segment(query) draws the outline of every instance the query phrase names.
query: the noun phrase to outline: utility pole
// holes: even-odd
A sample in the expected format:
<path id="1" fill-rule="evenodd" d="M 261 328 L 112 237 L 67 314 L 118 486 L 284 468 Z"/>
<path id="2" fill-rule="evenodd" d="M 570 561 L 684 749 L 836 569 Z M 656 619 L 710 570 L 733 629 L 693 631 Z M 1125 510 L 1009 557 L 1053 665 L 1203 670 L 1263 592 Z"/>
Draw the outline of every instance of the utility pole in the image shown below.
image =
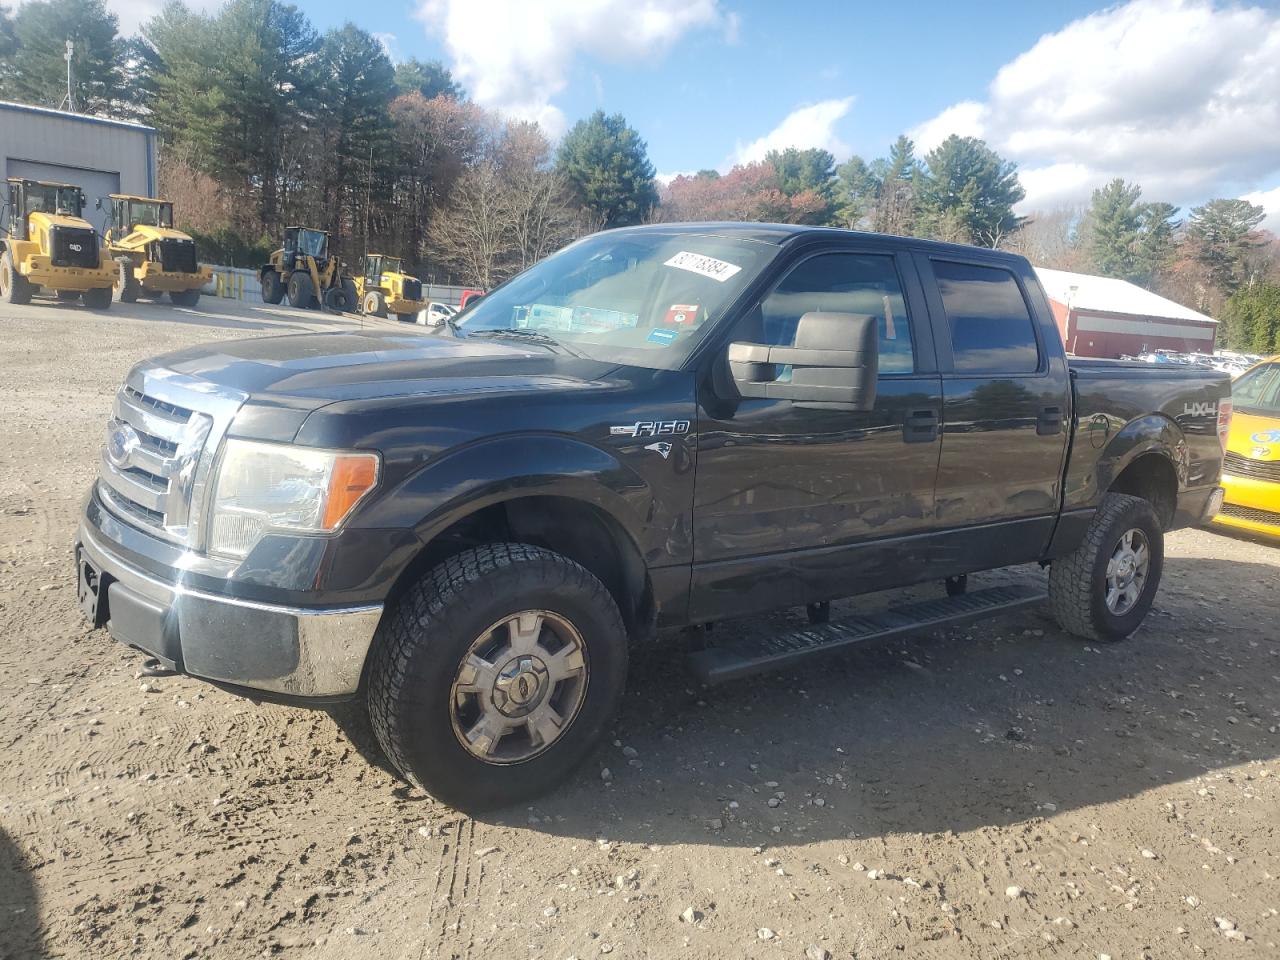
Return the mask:
<path id="1" fill-rule="evenodd" d="M 64 109 L 70 112 L 75 112 L 75 106 L 73 96 L 72 72 L 73 42 L 68 38 L 64 57 L 66 64 L 66 93 L 59 105 L 59 110 Z"/>

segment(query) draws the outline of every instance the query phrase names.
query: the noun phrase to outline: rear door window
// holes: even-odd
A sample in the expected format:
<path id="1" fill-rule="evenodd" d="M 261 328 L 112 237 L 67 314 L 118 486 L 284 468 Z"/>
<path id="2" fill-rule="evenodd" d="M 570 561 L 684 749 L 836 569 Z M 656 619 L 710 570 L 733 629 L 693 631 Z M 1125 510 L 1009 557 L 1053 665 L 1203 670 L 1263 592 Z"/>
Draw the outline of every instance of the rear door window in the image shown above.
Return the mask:
<path id="1" fill-rule="evenodd" d="M 956 373 L 1035 373 L 1040 367 L 1040 355 L 1031 313 L 1013 274 L 1006 269 L 935 259 L 932 263 L 949 329 Z"/>

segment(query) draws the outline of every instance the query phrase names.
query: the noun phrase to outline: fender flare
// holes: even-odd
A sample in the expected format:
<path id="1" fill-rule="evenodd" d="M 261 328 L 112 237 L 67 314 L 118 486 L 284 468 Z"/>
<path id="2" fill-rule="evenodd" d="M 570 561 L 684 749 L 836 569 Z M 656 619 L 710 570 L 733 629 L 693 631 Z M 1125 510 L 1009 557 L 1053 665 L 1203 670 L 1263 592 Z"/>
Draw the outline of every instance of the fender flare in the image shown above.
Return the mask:
<path id="1" fill-rule="evenodd" d="M 1152 413 L 1130 420 L 1105 445 L 1096 464 L 1096 471 L 1099 494 L 1106 492 L 1127 468 L 1143 456 L 1154 454 L 1164 457 L 1174 469 L 1179 492 L 1185 487 L 1188 468 L 1188 455 L 1184 433 L 1176 421 L 1162 413 Z"/>

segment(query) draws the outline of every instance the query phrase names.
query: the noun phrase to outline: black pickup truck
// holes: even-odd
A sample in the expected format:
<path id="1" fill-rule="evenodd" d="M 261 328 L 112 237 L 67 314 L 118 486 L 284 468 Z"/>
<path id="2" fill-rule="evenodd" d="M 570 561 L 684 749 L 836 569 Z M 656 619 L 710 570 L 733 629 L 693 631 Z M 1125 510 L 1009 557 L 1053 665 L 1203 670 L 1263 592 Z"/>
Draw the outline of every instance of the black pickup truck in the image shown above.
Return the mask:
<path id="1" fill-rule="evenodd" d="M 615 230 L 584 238 L 499 287 L 436 332 L 387 328 L 220 343 L 164 356 L 135 366 L 117 393 L 98 472 L 75 543 L 82 606 L 93 622 L 172 669 L 260 698 L 316 705 L 360 696 L 389 759 L 413 782 L 461 808 L 509 803 L 551 788 L 593 748 L 620 702 L 629 650 L 664 628 L 704 624 L 785 606 L 807 606 L 811 626 L 765 640 L 697 644 L 688 666 L 711 684 L 876 638 L 988 616 L 1046 600 L 1065 631 L 1101 642 L 1128 637 L 1145 617 L 1161 577 L 1164 531 L 1205 520 L 1218 509 L 1230 380 L 1212 371 L 1067 359 L 1043 291 L 1026 259 L 1003 252 L 818 228 L 749 224 L 684 224 Z M 830 622 L 829 600 L 927 581 L 946 583 L 936 599 Z M 1048 567 L 1047 583 L 966 591 L 966 573 L 1031 562 Z"/>

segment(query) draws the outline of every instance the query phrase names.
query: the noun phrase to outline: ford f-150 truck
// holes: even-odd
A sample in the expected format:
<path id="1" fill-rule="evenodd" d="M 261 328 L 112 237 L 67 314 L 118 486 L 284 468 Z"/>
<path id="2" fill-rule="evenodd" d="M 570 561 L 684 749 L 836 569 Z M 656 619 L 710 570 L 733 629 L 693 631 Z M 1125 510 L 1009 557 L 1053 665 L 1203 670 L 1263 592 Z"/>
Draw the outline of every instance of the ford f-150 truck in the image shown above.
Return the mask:
<path id="1" fill-rule="evenodd" d="M 409 781 L 464 809 L 509 803 L 550 789 L 587 755 L 608 725 L 623 691 L 629 649 L 668 627 L 701 625 L 785 606 L 807 607 L 811 625 L 761 641 L 733 637 L 690 651 L 689 668 L 712 684 L 877 638 L 989 616 L 1046 601 L 1065 631 L 1096 641 L 1120 640 L 1140 626 L 1161 580 L 1164 532 L 1214 515 L 1231 407 L 1228 376 L 1207 370 L 1067 359 L 1042 288 L 1026 259 L 1004 252 L 826 229 L 754 224 L 683 224 L 626 228 L 585 237 L 492 291 L 436 331 L 395 328 L 222 342 L 139 363 L 120 386 L 75 543 L 81 602 L 90 619 L 165 667 L 256 697 L 316 705 L 362 697 L 381 745 Z M 927 581 L 947 584 L 936 598 L 832 622 L 830 600 Z M 966 574 L 1035 561 L 1048 568 L 1047 581 L 966 591 Z"/>

